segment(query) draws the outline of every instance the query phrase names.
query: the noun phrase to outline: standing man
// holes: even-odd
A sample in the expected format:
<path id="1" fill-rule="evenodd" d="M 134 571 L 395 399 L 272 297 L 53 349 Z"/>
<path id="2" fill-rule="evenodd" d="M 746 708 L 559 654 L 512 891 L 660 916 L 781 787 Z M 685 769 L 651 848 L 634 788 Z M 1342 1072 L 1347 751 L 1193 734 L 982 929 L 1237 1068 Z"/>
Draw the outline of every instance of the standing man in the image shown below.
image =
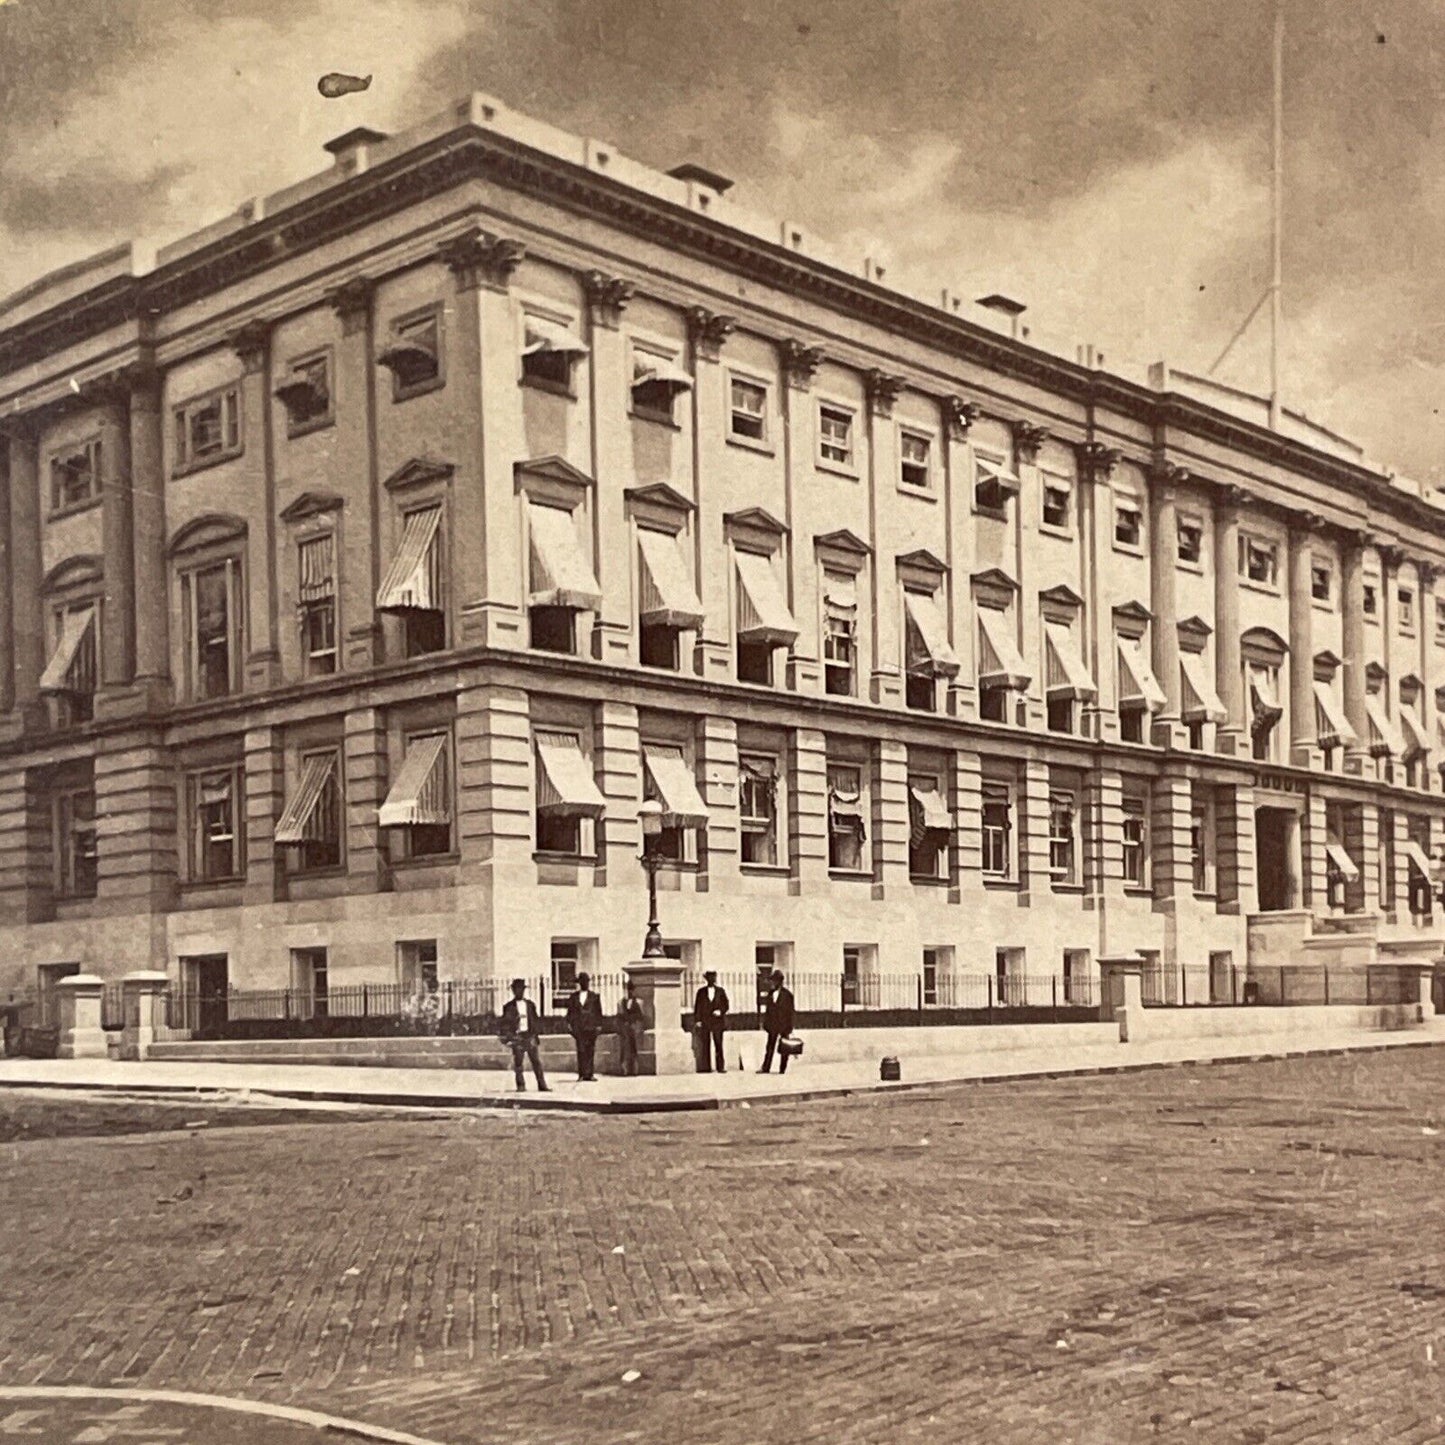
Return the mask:
<path id="1" fill-rule="evenodd" d="M 539 1093 L 549 1091 L 541 1065 L 539 1047 L 539 1016 L 535 1005 L 525 997 L 526 981 L 519 978 L 512 981 L 512 998 L 504 1005 L 499 1032 L 500 1040 L 509 1046 L 512 1052 L 516 1087 L 517 1091 L 525 1091 L 523 1064 L 524 1057 L 530 1061 Z"/>
<path id="2" fill-rule="evenodd" d="M 724 1037 L 726 1018 L 729 1008 L 729 1000 L 725 990 L 717 985 L 716 971 L 709 970 L 704 973 L 704 985 L 698 990 L 694 1005 L 694 1026 L 697 1036 L 697 1071 L 703 1073 L 712 1072 L 715 1066 L 717 1072 L 725 1072 Z"/>
<path id="3" fill-rule="evenodd" d="M 635 995 L 635 984 L 629 977 L 625 984 L 625 991 L 617 1009 L 616 1027 L 619 1044 L 619 1065 L 622 1075 L 637 1076 L 639 1069 L 639 1054 L 642 1037 L 646 1027 L 645 1011 L 641 1001 Z"/>
<path id="4" fill-rule="evenodd" d="M 596 993 L 590 990 L 590 977 L 586 972 L 577 974 L 577 988 L 568 1002 L 566 1016 L 568 1029 L 574 1038 L 576 1049 L 578 1081 L 595 1081 L 594 1058 L 597 1037 L 602 1030 L 603 1020 L 600 1000 Z"/>
<path id="5" fill-rule="evenodd" d="M 763 1063 L 759 1073 L 769 1073 L 775 1052 L 779 1053 L 779 1075 L 786 1073 L 789 1055 L 777 1048 L 779 1040 L 791 1035 L 794 1024 L 794 998 L 790 990 L 785 987 L 783 972 L 775 969 L 771 976 L 771 988 L 763 1000 L 762 1025 L 768 1035 Z"/>

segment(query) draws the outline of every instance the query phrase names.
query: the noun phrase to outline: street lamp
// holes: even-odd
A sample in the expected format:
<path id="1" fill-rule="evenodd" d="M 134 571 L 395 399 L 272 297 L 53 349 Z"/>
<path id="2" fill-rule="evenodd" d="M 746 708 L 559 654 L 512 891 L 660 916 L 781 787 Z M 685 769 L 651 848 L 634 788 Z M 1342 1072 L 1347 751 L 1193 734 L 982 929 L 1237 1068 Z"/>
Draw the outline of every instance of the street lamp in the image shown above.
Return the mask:
<path id="1" fill-rule="evenodd" d="M 648 959 L 665 957 L 657 912 L 656 874 L 663 860 L 657 846 L 663 827 L 664 808 L 657 800 L 646 800 L 640 804 L 638 811 L 643 840 L 643 849 L 640 860 L 647 874 L 649 891 L 649 917 L 642 958 Z"/>

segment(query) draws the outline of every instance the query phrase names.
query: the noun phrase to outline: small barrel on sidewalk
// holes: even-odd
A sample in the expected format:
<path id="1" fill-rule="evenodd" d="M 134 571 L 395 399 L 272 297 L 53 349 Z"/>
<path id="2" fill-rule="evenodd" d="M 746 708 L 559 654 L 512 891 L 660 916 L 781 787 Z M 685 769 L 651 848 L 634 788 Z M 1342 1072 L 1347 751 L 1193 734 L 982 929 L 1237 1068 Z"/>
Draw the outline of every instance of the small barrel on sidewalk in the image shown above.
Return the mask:
<path id="1" fill-rule="evenodd" d="M 901 1082 L 901 1068 L 899 1059 L 895 1057 L 883 1057 L 880 1063 L 880 1080 L 884 1082 Z"/>

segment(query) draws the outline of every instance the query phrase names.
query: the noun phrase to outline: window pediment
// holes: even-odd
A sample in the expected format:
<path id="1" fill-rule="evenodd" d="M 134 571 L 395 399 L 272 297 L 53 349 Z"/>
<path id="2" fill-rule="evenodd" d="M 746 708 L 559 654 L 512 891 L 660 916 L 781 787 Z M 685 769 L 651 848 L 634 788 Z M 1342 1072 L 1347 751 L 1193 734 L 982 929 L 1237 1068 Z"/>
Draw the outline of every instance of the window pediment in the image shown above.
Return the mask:
<path id="1" fill-rule="evenodd" d="M 628 513 L 635 521 L 676 535 L 686 527 L 689 515 L 696 510 L 693 501 L 666 482 L 625 488 L 624 497 Z"/>
<path id="2" fill-rule="evenodd" d="M 723 515 L 725 533 L 735 547 L 771 555 L 779 550 L 782 540 L 789 534 L 787 526 L 763 508 L 751 508 Z"/>
<path id="3" fill-rule="evenodd" d="M 815 534 L 814 539 L 815 548 L 819 551 L 851 556 L 861 561 L 871 556 L 872 548 L 849 529 L 840 529 L 824 534 Z"/>
<path id="4" fill-rule="evenodd" d="M 1182 650 L 1192 653 L 1202 653 L 1213 630 L 1209 623 L 1197 615 L 1193 615 L 1178 622 L 1176 626 L 1180 646 Z"/>
<path id="5" fill-rule="evenodd" d="M 280 512 L 280 519 L 288 523 L 298 523 L 314 517 L 341 510 L 345 504 L 342 497 L 333 493 L 314 491 L 305 491 Z"/>
<path id="6" fill-rule="evenodd" d="M 1274 663 L 1280 662 L 1289 652 L 1288 644 L 1279 634 L 1266 627 L 1256 627 L 1248 630 L 1241 636 L 1241 649 L 1243 653 L 1261 658 Z"/>
<path id="7" fill-rule="evenodd" d="M 561 456 L 550 455 L 514 463 L 514 485 L 517 492 L 526 494 L 530 499 L 575 510 L 595 488 L 594 479 Z"/>
<path id="8" fill-rule="evenodd" d="M 453 474 L 454 468 L 452 464 L 444 460 L 424 455 L 411 458 L 389 476 L 382 485 L 390 492 L 401 491 L 447 480 Z"/>
<path id="9" fill-rule="evenodd" d="M 1377 661 L 1372 661 L 1366 665 L 1365 672 L 1366 681 L 1372 690 L 1378 690 L 1388 681 L 1388 673 L 1386 668 Z"/>
<path id="10" fill-rule="evenodd" d="M 244 519 L 230 514 L 208 513 L 195 518 L 181 526 L 173 535 L 167 549 L 169 556 L 175 557 L 213 547 L 231 544 L 244 540 L 247 534 L 247 525 Z"/>
<path id="11" fill-rule="evenodd" d="M 41 582 L 41 590 L 44 594 L 102 586 L 103 582 L 103 558 L 94 554 L 81 554 L 67 558 L 49 570 Z"/>
<path id="12" fill-rule="evenodd" d="M 1060 584 L 1041 592 L 1039 598 L 1042 610 L 1046 613 L 1051 612 L 1070 620 L 1079 613 L 1083 606 L 1083 597 L 1066 584 Z"/>
<path id="13" fill-rule="evenodd" d="M 1343 660 L 1330 649 L 1324 649 L 1314 654 L 1313 661 L 1313 680 L 1325 682 L 1331 681 L 1341 664 Z"/>
<path id="14" fill-rule="evenodd" d="M 926 574 L 936 577 L 945 576 L 948 570 L 947 564 L 927 549 L 916 549 L 896 557 L 896 564 L 900 573 L 907 572 Z"/>
<path id="15" fill-rule="evenodd" d="M 1115 632 L 1120 636 L 1138 640 L 1144 636 L 1153 619 L 1152 614 L 1148 608 L 1135 600 L 1114 607 L 1113 616 Z"/>

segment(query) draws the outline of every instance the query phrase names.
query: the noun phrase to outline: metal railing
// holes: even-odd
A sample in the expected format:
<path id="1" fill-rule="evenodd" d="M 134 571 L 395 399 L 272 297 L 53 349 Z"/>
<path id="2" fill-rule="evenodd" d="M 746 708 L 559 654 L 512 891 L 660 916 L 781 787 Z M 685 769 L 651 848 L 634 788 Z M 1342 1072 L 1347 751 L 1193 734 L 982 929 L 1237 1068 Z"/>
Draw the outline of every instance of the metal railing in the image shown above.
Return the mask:
<path id="1" fill-rule="evenodd" d="M 101 1020 L 102 1028 L 109 1031 L 120 1030 L 124 1028 L 124 994 L 123 985 L 117 981 L 103 985 L 101 993 Z"/>

